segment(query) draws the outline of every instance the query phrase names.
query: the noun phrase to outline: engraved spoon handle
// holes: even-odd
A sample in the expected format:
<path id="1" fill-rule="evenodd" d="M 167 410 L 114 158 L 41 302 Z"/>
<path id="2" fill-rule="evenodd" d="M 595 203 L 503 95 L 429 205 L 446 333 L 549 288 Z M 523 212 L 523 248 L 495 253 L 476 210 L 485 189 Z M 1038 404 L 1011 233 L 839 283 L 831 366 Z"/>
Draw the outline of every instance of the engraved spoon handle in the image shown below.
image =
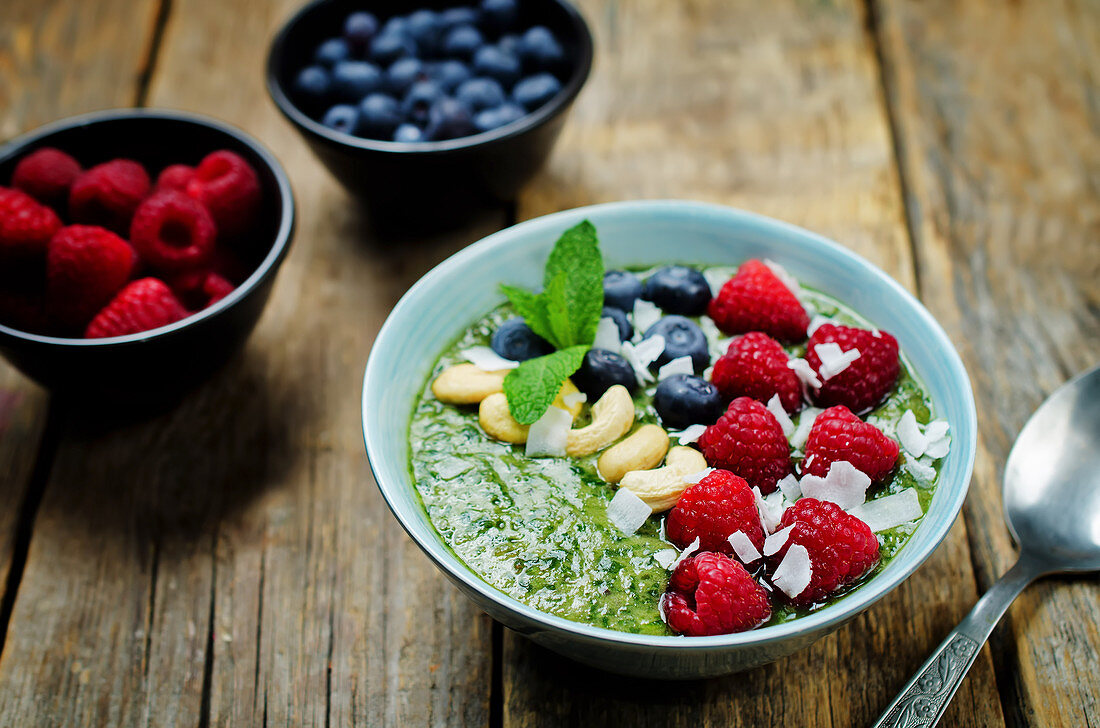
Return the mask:
<path id="1" fill-rule="evenodd" d="M 992 630 L 1012 602 L 1027 585 L 1042 573 L 1031 560 L 1022 555 L 1018 562 L 990 588 L 962 621 L 939 646 L 874 725 L 873 728 L 930 728 L 937 724 Z"/>

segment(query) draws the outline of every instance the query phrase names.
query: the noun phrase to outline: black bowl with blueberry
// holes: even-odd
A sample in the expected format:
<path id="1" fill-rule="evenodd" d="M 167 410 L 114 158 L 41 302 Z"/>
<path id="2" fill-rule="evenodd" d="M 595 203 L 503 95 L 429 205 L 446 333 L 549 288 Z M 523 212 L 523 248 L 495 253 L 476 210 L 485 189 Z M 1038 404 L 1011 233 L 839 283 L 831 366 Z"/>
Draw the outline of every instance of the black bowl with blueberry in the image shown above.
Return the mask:
<path id="1" fill-rule="evenodd" d="M 431 0 L 318 0 L 302 8 L 277 34 L 268 57 L 267 82 L 272 98 L 329 170 L 379 217 L 422 226 L 447 225 L 492 202 L 513 200 L 519 190 L 542 166 L 559 134 L 566 112 L 589 75 L 593 52 L 591 34 L 577 10 L 563 0 L 470 0 L 470 4 Z"/>

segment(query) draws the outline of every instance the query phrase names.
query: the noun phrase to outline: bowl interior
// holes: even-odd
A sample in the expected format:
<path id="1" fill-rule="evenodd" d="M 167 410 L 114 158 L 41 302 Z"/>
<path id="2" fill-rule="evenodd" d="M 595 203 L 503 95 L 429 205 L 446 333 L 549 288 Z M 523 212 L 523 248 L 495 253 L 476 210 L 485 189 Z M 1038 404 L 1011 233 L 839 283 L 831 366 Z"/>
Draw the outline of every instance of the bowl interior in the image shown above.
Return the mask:
<path id="1" fill-rule="evenodd" d="M 422 0 L 413 6 L 402 0 L 319 0 L 306 6 L 287 22 L 274 41 L 270 55 L 268 69 L 269 89 L 280 108 L 294 123 L 330 140 L 355 147 L 396 152 L 436 152 L 484 143 L 528 128 L 555 114 L 574 97 L 587 77 L 592 57 L 592 41 L 584 21 L 573 7 L 560 0 L 528 0 L 520 4 L 519 27 L 541 24 L 549 28 L 561 41 L 570 64 L 568 72 L 560 77 L 563 88 L 554 99 L 522 119 L 495 130 L 453 140 L 410 144 L 357 137 L 332 130 L 320 124 L 315 110 L 306 109 L 296 101 L 291 85 L 297 72 L 311 63 L 316 48 L 324 40 L 339 35 L 345 17 L 351 12 L 364 9 L 375 13 L 382 22 L 389 17 L 421 8 L 437 10 L 464 5 L 456 0 Z"/>
<path id="2" fill-rule="evenodd" d="M 183 321 L 154 331 L 167 331 L 189 324 L 198 316 L 205 316 L 230 306 L 283 258 L 290 240 L 293 224 L 293 204 L 289 183 L 279 164 L 269 152 L 244 133 L 226 124 L 201 116 L 172 111 L 125 109 L 90 114 L 49 124 L 0 147 L 0 184 L 7 184 L 15 167 L 24 156 L 42 147 L 56 147 L 75 157 L 85 169 L 116 158 L 132 159 L 144 164 L 154 184 L 159 171 L 172 164 L 196 165 L 210 152 L 221 149 L 231 150 L 246 159 L 256 172 L 261 183 L 262 203 L 256 227 L 247 237 L 232 244 L 232 250 L 241 259 L 243 277 L 235 292 L 222 301 Z M 148 331 L 130 336 L 92 341 L 46 337 L 34 337 L 92 345 L 132 338 L 148 338 Z M 0 329 L 10 332 L 16 331 L 0 324 Z M 62 214 L 63 221 L 69 223 L 66 215 Z"/>
<path id="3" fill-rule="evenodd" d="M 919 566 L 944 537 L 960 508 L 968 487 L 975 449 L 975 410 L 968 377 L 950 341 L 928 312 L 893 279 L 846 249 L 808 231 L 756 215 L 714 205 L 671 201 L 647 201 L 607 204 L 572 210 L 525 222 L 491 236 L 453 256 L 424 277 L 396 306 L 375 342 L 366 371 L 363 398 L 364 437 L 375 478 L 390 507 L 412 537 L 438 565 L 467 588 L 546 628 L 623 643 L 682 649 L 693 644 L 703 647 L 761 643 L 840 623 L 880 598 Z M 407 434 L 413 403 L 439 354 L 464 328 L 503 300 L 496 287 L 502 281 L 532 287 L 539 285 L 546 256 L 562 231 L 586 217 L 596 225 L 607 267 L 648 266 L 667 262 L 737 264 L 751 257 L 766 257 L 781 263 L 799 280 L 838 298 L 881 328 L 894 334 L 934 402 L 936 415 L 949 421 L 953 443 L 928 512 L 906 546 L 878 575 L 844 599 L 792 622 L 734 635 L 685 639 L 627 634 L 573 622 L 539 612 L 491 588 L 457 559 L 436 533 L 421 506 L 409 475 Z"/>

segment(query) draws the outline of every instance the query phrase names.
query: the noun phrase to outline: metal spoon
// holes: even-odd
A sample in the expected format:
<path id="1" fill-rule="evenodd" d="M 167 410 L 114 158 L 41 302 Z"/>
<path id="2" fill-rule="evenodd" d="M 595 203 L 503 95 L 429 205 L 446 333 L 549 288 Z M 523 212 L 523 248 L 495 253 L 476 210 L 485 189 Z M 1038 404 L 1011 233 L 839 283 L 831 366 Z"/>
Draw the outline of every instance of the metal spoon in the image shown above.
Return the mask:
<path id="1" fill-rule="evenodd" d="M 1003 487 L 1006 523 L 1020 550 L 1019 561 L 998 580 L 942 643 L 873 726 L 935 726 L 995 625 L 1022 589 L 1040 576 L 1056 573 L 1100 571 L 1100 366 L 1073 379 L 1053 393 L 1030 418 L 1018 437 L 1006 464 Z"/>

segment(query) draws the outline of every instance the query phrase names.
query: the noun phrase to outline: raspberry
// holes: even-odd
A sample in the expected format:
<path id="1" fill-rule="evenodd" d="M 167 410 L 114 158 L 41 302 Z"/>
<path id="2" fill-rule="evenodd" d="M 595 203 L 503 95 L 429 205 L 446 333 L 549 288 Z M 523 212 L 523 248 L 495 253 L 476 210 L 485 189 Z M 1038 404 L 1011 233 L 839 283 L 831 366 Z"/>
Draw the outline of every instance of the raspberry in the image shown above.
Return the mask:
<path id="1" fill-rule="evenodd" d="M 698 441 L 709 466 L 729 470 L 745 479 L 749 485 L 758 487 L 764 495 L 775 491 L 778 481 L 790 473 L 789 443 L 774 415 L 762 404 L 748 397 L 739 397 L 732 401 L 723 415 L 701 435 Z"/>
<path id="2" fill-rule="evenodd" d="M 158 190 L 169 189 L 185 192 L 188 185 L 195 175 L 195 171 L 192 167 L 182 164 L 174 164 L 163 169 L 157 177 L 155 188 Z"/>
<path id="3" fill-rule="evenodd" d="M 754 494 L 744 479 L 726 470 L 716 470 L 685 490 L 669 514 L 666 523 L 667 534 L 670 541 L 682 549 L 699 537 L 701 549 L 730 555 L 734 552 L 727 538 L 735 532 L 742 531 L 758 550 L 762 549 L 765 536 L 756 507 Z"/>
<path id="4" fill-rule="evenodd" d="M 247 231 L 258 211 L 261 193 L 259 180 L 254 170 L 241 156 L 226 150 L 220 150 L 207 155 L 195 169 L 194 178 L 187 184 L 187 194 L 203 203 L 210 212 L 220 234 L 229 237 L 236 237 Z"/>
<path id="5" fill-rule="evenodd" d="M 871 424 L 863 422 L 846 407 L 839 405 L 827 409 L 818 415 L 814 422 L 805 446 L 806 458 L 803 463 L 803 472 L 822 477 L 827 474 L 833 462 L 847 461 L 870 478 L 872 482 L 880 482 L 886 478 L 894 467 L 899 455 L 899 445 Z"/>
<path id="6" fill-rule="evenodd" d="M 49 241 L 62 225 L 61 221 L 53 210 L 37 201 L 23 191 L 0 187 L 0 257 L 9 261 L 44 256 Z"/>
<path id="7" fill-rule="evenodd" d="M 767 591 L 757 583 L 739 562 L 717 553 L 703 552 L 684 560 L 672 574 L 668 590 L 663 597 L 668 626 L 675 632 L 690 636 L 718 635 L 750 630 L 766 622 L 772 614 Z"/>
<path id="8" fill-rule="evenodd" d="M 72 184 L 82 172 L 80 164 L 71 156 L 55 148 L 45 147 L 37 150 L 21 159 L 16 166 L 12 176 L 12 186 L 25 192 L 43 204 L 58 205 L 66 202 Z"/>
<path id="9" fill-rule="evenodd" d="M 173 277 L 169 282 L 170 287 L 180 300 L 191 310 L 200 310 L 213 304 L 230 294 L 235 289 L 234 285 L 219 273 L 206 269 L 194 271 L 188 271 Z"/>
<path id="10" fill-rule="evenodd" d="M 768 559 L 773 568 L 781 563 L 791 544 L 801 544 L 810 555 L 811 570 L 810 583 L 803 591 L 790 599 L 795 605 L 807 606 L 820 601 L 838 589 L 854 582 L 870 571 L 880 560 L 878 540 L 866 523 L 845 512 L 836 504 L 811 498 L 801 498 L 784 512 L 780 525 L 781 529 L 794 524 L 787 541 L 779 551 Z"/>
<path id="11" fill-rule="evenodd" d="M 130 283 L 104 308 L 98 313 L 85 330 L 86 338 L 101 338 L 128 335 L 168 325 L 189 316 L 188 312 L 165 284 L 157 278 L 143 278 Z"/>
<path id="12" fill-rule="evenodd" d="M 894 387 L 900 371 L 899 351 L 896 339 L 888 333 L 830 324 L 823 324 L 815 330 L 808 342 L 806 360 L 822 379 L 822 387 L 814 393 L 813 398 L 816 404 L 826 407 L 841 404 L 858 413 L 868 411 L 882 401 Z M 833 342 L 837 344 L 843 352 L 856 348 L 861 354 L 847 368 L 827 380 L 820 376 L 821 361 L 815 349 L 817 345 Z"/>
<path id="13" fill-rule="evenodd" d="M 160 190 L 140 204 L 134 215 L 130 230 L 131 241 L 143 260 L 158 270 L 170 272 L 199 268 L 209 260 L 215 245 L 216 229 L 210 214 L 200 203 L 183 193 L 175 190 Z"/>
<path id="14" fill-rule="evenodd" d="M 752 332 L 734 338 L 726 353 L 714 363 L 711 379 L 726 401 L 742 395 L 767 403 L 777 393 L 785 410 L 792 414 L 800 410 L 802 406 L 802 387 L 796 373 L 787 366 L 788 356 L 779 343 L 764 333 Z"/>
<path id="15" fill-rule="evenodd" d="M 736 334 L 759 331 L 785 342 L 796 342 L 804 339 L 809 322 L 808 316 L 796 296 L 764 263 L 754 259 L 747 261 L 740 266 L 735 276 L 724 284 L 717 295 L 708 306 L 708 313 L 720 330 L 730 334 Z"/>
<path id="16" fill-rule="evenodd" d="M 36 293 L 0 286 L 0 323 L 22 331 L 43 334 L 48 334 L 48 320 L 45 313 L 44 300 L 40 293 Z"/>
<path id="17" fill-rule="evenodd" d="M 205 280 L 202 289 L 207 298 L 206 306 L 210 306 L 226 297 L 235 290 L 234 285 L 221 276 L 215 273 L 209 273 Z"/>
<path id="18" fill-rule="evenodd" d="M 140 203 L 150 191 L 150 180 L 145 170 L 139 163 L 124 159 L 116 159 L 96 166 L 80 175 L 73 183 L 69 197 L 69 210 L 73 221 L 105 227 L 121 235 L 128 234 L 132 216 Z"/>
<path id="19" fill-rule="evenodd" d="M 112 232 L 96 226 L 73 225 L 62 228 L 50 241 L 47 254 L 47 308 L 52 318 L 65 328 L 83 329 L 92 318 L 129 280 L 134 264 L 134 255 L 131 246 Z"/>

